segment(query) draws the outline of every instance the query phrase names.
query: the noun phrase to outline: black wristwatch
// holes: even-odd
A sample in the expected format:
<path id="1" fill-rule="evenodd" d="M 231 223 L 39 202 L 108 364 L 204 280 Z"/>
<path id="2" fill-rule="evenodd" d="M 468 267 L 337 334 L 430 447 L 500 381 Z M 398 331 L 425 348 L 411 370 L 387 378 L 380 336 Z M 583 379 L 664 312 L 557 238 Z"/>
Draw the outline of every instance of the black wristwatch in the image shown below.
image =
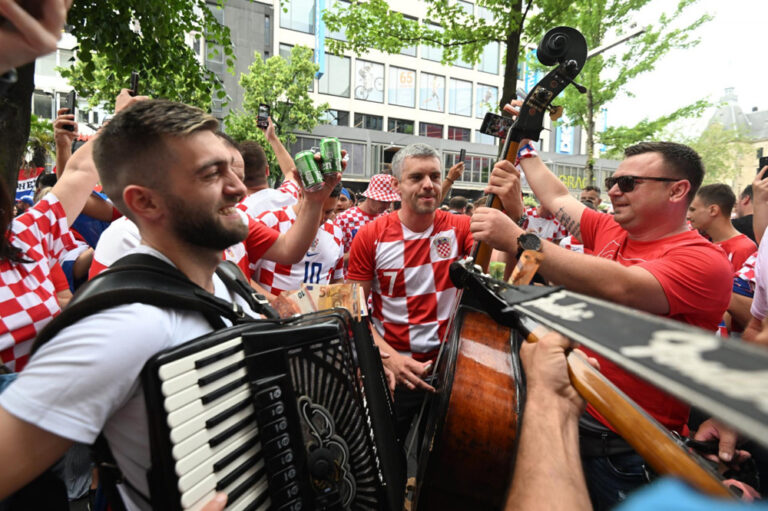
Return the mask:
<path id="1" fill-rule="evenodd" d="M 516 258 L 519 259 L 522 254 L 524 250 L 532 250 L 540 252 L 542 251 L 542 243 L 541 238 L 535 234 L 531 233 L 522 233 L 517 239 L 517 244 L 518 248 Z"/>

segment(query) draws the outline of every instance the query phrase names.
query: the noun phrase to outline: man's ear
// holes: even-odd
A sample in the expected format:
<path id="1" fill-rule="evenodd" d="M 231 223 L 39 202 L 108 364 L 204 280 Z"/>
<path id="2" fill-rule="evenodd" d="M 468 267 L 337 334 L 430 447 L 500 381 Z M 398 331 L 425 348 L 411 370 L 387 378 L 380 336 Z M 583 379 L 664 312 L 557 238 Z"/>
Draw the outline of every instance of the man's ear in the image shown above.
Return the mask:
<path id="1" fill-rule="evenodd" d="M 708 212 L 710 217 L 716 217 L 720 215 L 721 213 L 721 208 L 716 204 L 712 204 L 708 206 Z"/>
<path id="2" fill-rule="evenodd" d="M 681 201 L 682 200 L 687 202 L 687 196 L 691 188 L 690 182 L 686 180 L 681 180 L 672 184 L 670 188 L 670 200 L 673 202 Z"/>
<path id="3" fill-rule="evenodd" d="M 137 185 L 128 185 L 123 192 L 123 200 L 126 205 L 136 217 L 151 221 L 155 221 L 162 217 L 165 213 L 165 204 L 159 196 L 156 191 L 149 188 Z"/>
<path id="4" fill-rule="evenodd" d="M 392 185 L 399 193 L 399 181 L 395 176 L 391 176 L 392 184 Z"/>

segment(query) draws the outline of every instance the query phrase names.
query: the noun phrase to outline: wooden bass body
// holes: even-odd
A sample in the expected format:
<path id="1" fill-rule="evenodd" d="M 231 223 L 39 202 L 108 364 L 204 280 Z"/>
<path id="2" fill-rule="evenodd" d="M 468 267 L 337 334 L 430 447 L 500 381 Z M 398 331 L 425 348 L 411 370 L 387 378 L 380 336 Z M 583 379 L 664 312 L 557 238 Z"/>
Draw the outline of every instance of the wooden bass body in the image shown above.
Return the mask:
<path id="1" fill-rule="evenodd" d="M 520 411 L 524 398 L 523 378 L 519 357 L 519 337 L 508 328 L 495 322 L 486 314 L 463 304 L 458 310 L 449 329 L 450 334 L 438 360 L 436 370 L 437 393 L 432 398 L 426 419 L 426 426 L 420 458 L 415 509 L 420 510 L 496 510 L 501 508 L 511 474 Z"/>

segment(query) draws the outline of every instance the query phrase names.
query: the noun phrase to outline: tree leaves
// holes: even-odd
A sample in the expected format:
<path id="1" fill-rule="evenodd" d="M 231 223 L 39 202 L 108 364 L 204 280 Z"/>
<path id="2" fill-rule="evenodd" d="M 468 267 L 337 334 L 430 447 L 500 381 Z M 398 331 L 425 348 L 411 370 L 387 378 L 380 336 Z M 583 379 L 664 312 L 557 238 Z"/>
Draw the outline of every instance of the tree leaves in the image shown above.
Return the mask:
<path id="1" fill-rule="evenodd" d="M 311 131 L 318 123 L 319 118 L 328 108 L 327 102 L 316 107 L 308 93 L 318 67 L 313 61 L 311 48 L 296 45 L 292 49 L 289 61 L 277 55 L 264 61 L 257 52 L 248 72 L 240 76 L 240 84 L 244 90 L 242 110 L 238 112 L 231 111 L 226 120 L 227 132 L 237 141 L 250 140 L 257 141 L 266 151 L 271 169 L 278 169 L 274 155 L 261 129 L 255 125 L 260 103 L 269 105 L 273 122 L 280 140 L 287 147 L 296 141 L 295 131 Z"/>
<path id="2" fill-rule="evenodd" d="M 223 85 L 216 75 L 201 64 L 189 43 L 196 39 L 201 44 L 205 41 L 218 53 L 223 52 L 227 69 L 233 73 L 234 61 L 229 28 L 219 24 L 211 10 L 204 0 L 111 0 L 107 2 L 79 1 L 74 3 L 69 13 L 68 22 L 72 27 L 72 33 L 78 40 L 77 63 L 70 68 L 60 69 L 61 74 L 72 83 L 80 96 L 88 98 L 91 106 L 104 102 L 113 107 L 115 97 L 121 88 L 128 87 L 131 71 L 137 70 L 141 77 L 140 93 L 188 103 L 210 110 L 212 95 L 222 99 Z"/>

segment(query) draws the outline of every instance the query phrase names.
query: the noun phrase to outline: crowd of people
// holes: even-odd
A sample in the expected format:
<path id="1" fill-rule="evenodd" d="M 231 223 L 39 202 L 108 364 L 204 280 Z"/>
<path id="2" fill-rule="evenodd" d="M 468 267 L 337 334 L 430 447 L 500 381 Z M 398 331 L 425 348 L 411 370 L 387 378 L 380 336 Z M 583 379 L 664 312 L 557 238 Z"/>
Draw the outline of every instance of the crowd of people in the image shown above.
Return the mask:
<path id="1" fill-rule="evenodd" d="M 705 174 L 700 156 L 687 146 L 668 142 L 645 142 L 626 148 L 623 162 L 604 184 L 612 212 L 601 212 L 602 190 L 589 185 L 576 198 L 546 166 L 529 141 L 522 141 L 517 161 L 500 161 L 494 166 L 485 192 L 500 197 L 503 209 L 492 209 L 449 194 L 464 168 L 461 162 L 446 171 L 435 148 L 419 143 L 399 149 L 391 164 L 391 173 L 374 175 L 360 197 L 341 185 L 342 174 L 326 174 L 319 190 L 304 189 L 294 162 L 270 123 L 263 131 L 285 179 L 277 189 L 269 187 L 270 170 L 264 148 L 254 141 L 236 142 L 220 131 L 219 121 L 196 107 L 122 91 L 116 99 L 116 114 L 90 141 L 71 152 L 78 125 L 71 114 L 61 110 L 54 124 L 57 151 L 56 179 L 42 178 L 33 204 L 15 204 L 4 181 L 0 186 L 0 357 L 7 375 L 0 382 L 0 500 L 0 509 L 10 509 L 16 495 L 79 444 L 92 444 L 102 432 L 125 479 L 119 490 L 127 509 L 148 509 L 149 433 L 139 372 L 151 356 L 211 331 L 211 325 L 198 313 L 137 303 L 106 308 L 62 330 L 30 357 L 35 336 L 65 307 L 78 287 L 127 254 L 146 254 L 174 267 L 200 288 L 238 306 L 255 319 L 261 317 L 214 272 L 222 259 L 236 263 L 253 287 L 270 301 L 305 284 L 358 283 L 368 299 L 372 335 L 393 388 L 398 437 L 404 441 L 427 394 L 436 391 L 429 376 L 447 331 L 458 292 L 448 273 L 450 264 L 469 255 L 475 242 L 488 243 L 510 272 L 520 255 L 522 235 L 536 235 L 543 258 L 539 271 L 540 281 L 717 332 L 735 342 L 768 343 L 764 323 L 768 314 L 768 248 L 759 242 L 768 224 L 768 166 L 738 198 L 726 184 L 701 185 Z M 565 361 L 569 340 L 553 333 L 522 349 L 528 392 L 514 474 L 507 499 L 507 509 L 609 509 L 622 504 L 631 493 L 650 482 L 647 464 L 595 409 L 585 404 L 569 381 Z M 719 442 L 718 461 L 732 465 L 752 455 L 765 475 L 765 452 L 753 443 L 744 443 L 735 429 L 701 413 L 597 354 L 584 349 L 594 366 L 672 433 Z M 12 1 L 0 0 L 0 74 L 54 49 L 69 6 L 68 0 L 45 0 L 40 20 Z M 523 198 L 523 174 L 539 206 L 526 208 Z M 226 495 L 216 495 L 204 510 L 223 509 Z M 740 487 L 746 497 L 763 489 Z M 514 116 L 519 101 L 504 107 Z"/>

